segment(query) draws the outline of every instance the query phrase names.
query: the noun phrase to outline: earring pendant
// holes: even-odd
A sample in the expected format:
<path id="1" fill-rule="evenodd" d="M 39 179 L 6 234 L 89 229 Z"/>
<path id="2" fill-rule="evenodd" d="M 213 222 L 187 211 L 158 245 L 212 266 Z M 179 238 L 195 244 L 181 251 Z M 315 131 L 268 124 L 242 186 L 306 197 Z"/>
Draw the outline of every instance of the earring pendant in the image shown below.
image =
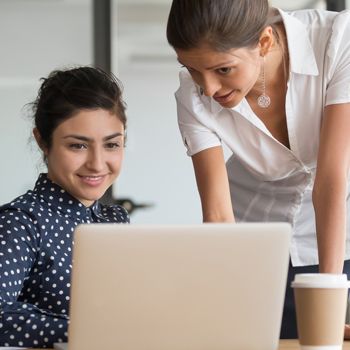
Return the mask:
<path id="1" fill-rule="evenodd" d="M 262 108 L 268 108 L 270 106 L 271 102 L 271 100 L 269 96 L 265 94 L 261 94 L 263 95 L 260 95 L 257 99 L 258 106 Z"/>
<path id="2" fill-rule="evenodd" d="M 262 71 L 262 93 L 257 99 L 257 103 L 259 107 L 263 108 L 267 108 L 269 107 L 271 103 L 271 99 L 270 98 L 266 93 L 265 71 L 265 56 L 263 56 Z"/>

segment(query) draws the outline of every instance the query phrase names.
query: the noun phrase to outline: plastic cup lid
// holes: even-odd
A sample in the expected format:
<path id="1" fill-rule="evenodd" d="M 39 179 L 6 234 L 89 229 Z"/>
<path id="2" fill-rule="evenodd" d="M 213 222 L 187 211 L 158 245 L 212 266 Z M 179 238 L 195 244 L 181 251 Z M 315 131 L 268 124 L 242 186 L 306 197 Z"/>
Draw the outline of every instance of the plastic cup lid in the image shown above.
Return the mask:
<path id="1" fill-rule="evenodd" d="M 350 288 L 350 281 L 348 281 L 346 274 L 338 274 L 316 273 L 312 273 L 308 274 L 296 274 L 293 281 L 291 285 L 294 288 Z"/>

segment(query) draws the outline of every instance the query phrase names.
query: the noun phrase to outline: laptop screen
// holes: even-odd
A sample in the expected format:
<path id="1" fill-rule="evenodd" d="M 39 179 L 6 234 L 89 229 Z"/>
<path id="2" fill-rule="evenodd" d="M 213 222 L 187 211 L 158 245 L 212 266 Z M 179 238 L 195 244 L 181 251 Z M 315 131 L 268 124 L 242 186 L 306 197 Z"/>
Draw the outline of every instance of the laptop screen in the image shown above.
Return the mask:
<path id="1" fill-rule="evenodd" d="M 257 223 L 253 224 L 207 224 L 186 226 L 97 224 L 79 226 L 76 231 L 73 260 L 71 307 L 71 320 L 69 328 L 69 350 L 104 348 L 130 350 L 146 350 L 182 349 L 187 350 L 220 349 L 277 349 L 280 329 L 289 258 L 290 225 L 283 223 Z"/>

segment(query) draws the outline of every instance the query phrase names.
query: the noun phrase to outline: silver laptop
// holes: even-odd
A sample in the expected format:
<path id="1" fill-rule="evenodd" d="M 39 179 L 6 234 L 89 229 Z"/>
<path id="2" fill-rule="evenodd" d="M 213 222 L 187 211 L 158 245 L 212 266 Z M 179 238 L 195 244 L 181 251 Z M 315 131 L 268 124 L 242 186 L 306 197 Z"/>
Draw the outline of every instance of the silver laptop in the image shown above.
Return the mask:
<path id="1" fill-rule="evenodd" d="M 76 230 L 73 258 L 73 265 L 68 350 L 118 349 L 123 350 L 202 350 L 206 349 L 225 350 L 276 350 L 278 346 L 289 258 L 289 247 L 291 232 L 291 225 L 284 223 L 256 223 L 252 224 L 205 224 L 189 226 L 165 226 L 106 224 L 80 225 Z"/>

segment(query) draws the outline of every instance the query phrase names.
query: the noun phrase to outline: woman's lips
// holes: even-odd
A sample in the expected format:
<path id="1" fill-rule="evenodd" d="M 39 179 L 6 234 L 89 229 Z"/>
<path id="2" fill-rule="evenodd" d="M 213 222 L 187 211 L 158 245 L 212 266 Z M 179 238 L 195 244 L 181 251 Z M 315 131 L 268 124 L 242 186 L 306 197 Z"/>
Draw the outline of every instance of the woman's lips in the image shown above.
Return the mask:
<path id="1" fill-rule="evenodd" d="M 104 180 L 105 176 L 106 175 L 92 176 L 87 176 L 79 175 L 80 179 L 86 184 L 93 187 L 101 185 Z"/>
<path id="2" fill-rule="evenodd" d="M 223 104 L 224 104 L 230 101 L 235 93 L 236 91 L 237 90 L 232 90 L 231 92 L 225 95 L 219 96 L 215 96 L 213 97 L 218 103 Z"/>

